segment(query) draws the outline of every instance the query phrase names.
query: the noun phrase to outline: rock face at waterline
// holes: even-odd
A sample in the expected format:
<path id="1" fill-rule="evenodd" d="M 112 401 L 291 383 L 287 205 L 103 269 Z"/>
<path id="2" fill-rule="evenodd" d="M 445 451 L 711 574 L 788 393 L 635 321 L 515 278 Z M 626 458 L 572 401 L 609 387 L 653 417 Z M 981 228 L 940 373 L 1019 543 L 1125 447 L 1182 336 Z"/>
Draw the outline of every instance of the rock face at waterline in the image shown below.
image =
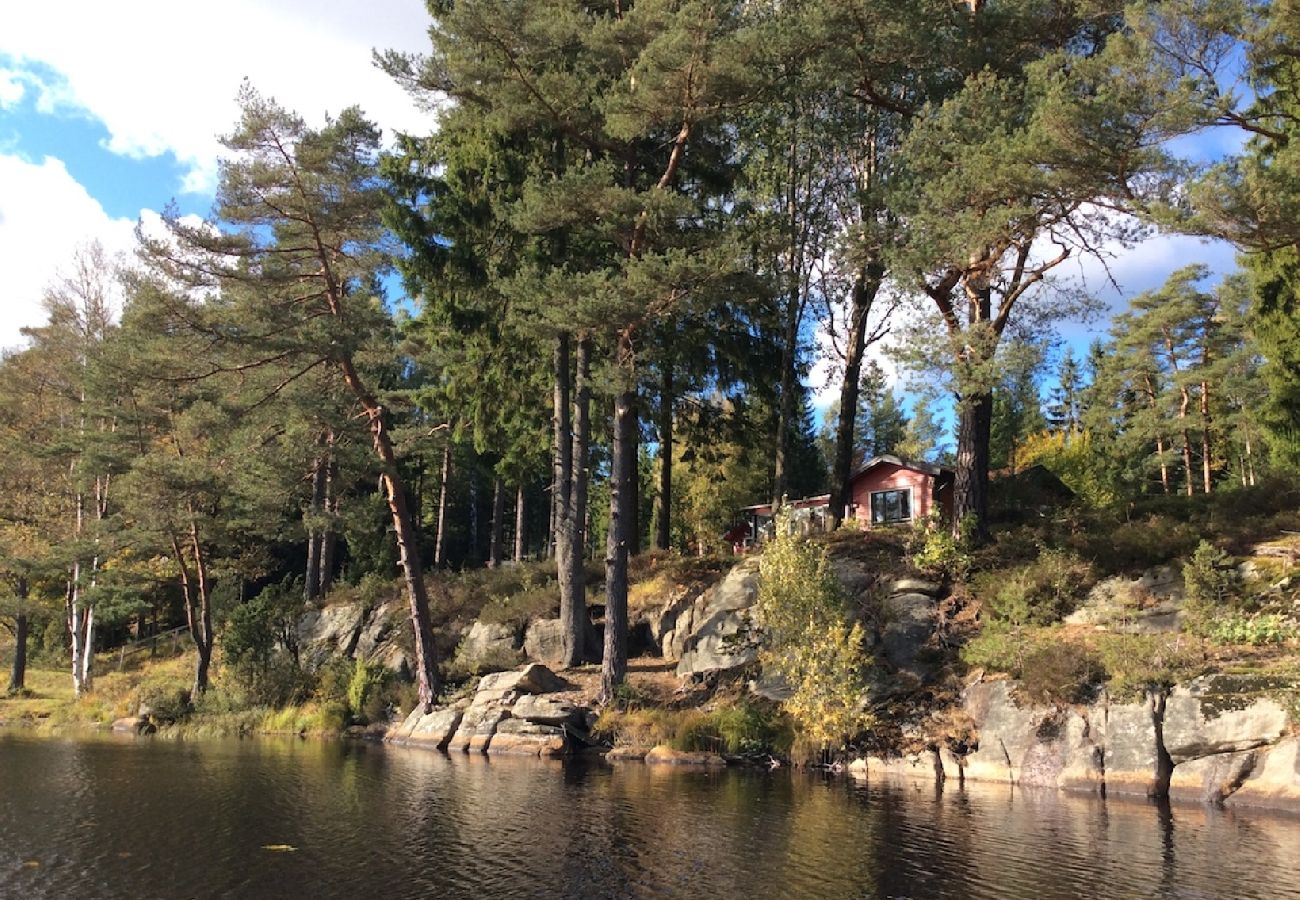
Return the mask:
<path id="1" fill-rule="evenodd" d="M 869 757 L 850 768 L 858 774 L 948 778 L 1143 796 L 1168 796 L 1177 799 L 1300 810 L 1300 738 L 1288 734 L 1294 724 L 1274 695 L 1287 687 L 1272 680 L 1213 674 L 1133 702 L 1120 702 L 1104 693 L 1088 706 L 1062 709 L 1017 703 L 1014 681 L 980 680 L 966 688 L 962 706 L 977 731 L 978 743 L 962 757 L 945 749 L 889 758 Z"/>
<path id="2" fill-rule="evenodd" d="M 388 743 L 443 749 L 452 752 L 508 753 L 536 756 L 562 756 L 574 751 L 573 734 L 586 732 L 590 724 L 587 708 L 574 705 L 560 693 L 571 687 L 543 665 L 531 663 L 518 670 L 495 673 L 481 677 L 473 697 L 423 715 L 418 708 L 384 737 Z"/>

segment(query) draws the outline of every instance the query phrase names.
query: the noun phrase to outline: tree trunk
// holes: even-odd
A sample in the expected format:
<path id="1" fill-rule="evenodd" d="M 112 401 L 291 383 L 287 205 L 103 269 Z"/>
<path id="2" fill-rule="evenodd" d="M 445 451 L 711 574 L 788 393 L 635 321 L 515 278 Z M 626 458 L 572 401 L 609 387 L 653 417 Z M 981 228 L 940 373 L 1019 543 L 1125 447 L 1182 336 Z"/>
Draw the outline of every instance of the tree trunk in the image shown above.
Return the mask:
<path id="1" fill-rule="evenodd" d="M 1209 494 L 1212 490 L 1212 421 L 1210 407 L 1210 389 L 1207 381 L 1202 381 L 1200 385 L 1201 392 L 1200 401 L 1200 410 L 1202 422 L 1202 472 L 1204 493 Z"/>
<path id="2" fill-rule="evenodd" d="M 526 501 L 525 486 L 521 483 L 517 485 L 515 507 L 515 524 L 513 558 L 516 563 L 520 563 L 524 561 L 526 554 Z"/>
<path id="3" fill-rule="evenodd" d="M 569 481 L 562 490 L 566 501 L 557 525 L 563 538 L 563 555 L 559 558 L 563 662 L 566 667 L 578 666 L 584 661 L 588 616 L 586 606 L 585 571 L 586 524 L 588 499 L 590 434 L 590 362 L 592 347 L 590 340 L 585 337 L 578 342 L 573 400 L 572 434 L 567 440 L 569 448 L 565 461 L 569 469 Z"/>
<path id="4" fill-rule="evenodd" d="M 1168 495 L 1171 493 L 1171 489 L 1167 462 L 1165 458 L 1165 450 L 1163 438 L 1159 433 L 1156 438 L 1157 455 L 1159 460 L 1160 476 L 1163 494 Z"/>
<path id="5" fill-rule="evenodd" d="M 501 476 L 497 475 L 494 479 L 492 516 L 489 543 L 488 567 L 493 568 L 499 568 L 503 562 L 504 552 L 505 485 Z"/>
<path id="6" fill-rule="evenodd" d="M 655 511 L 656 531 L 653 549 L 664 551 L 671 547 L 672 478 L 674 429 L 673 410 L 675 397 L 672 362 L 665 361 L 662 374 L 658 430 L 659 442 L 658 454 L 659 458 L 658 487 L 655 498 Z"/>
<path id="7" fill-rule="evenodd" d="M 315 460 L 312 472 L 312 489 L 310 503 L 305 516 L 307 537 L 307 557 L 304 581 L 304 599 L 307 604 L 315 604 L 321 599 L 320 578 L 323 530 L 321 526 L 324 516 L 324 509 L 326 502 L 326 490 L 328 459 L 323 450 Z M 317 445 L 323 448 L 327 439 L 324 431 L 317 438 Z"/>
<path id="8" fill-rule="evenodd" d="M 553 357 L 553 469 L 551 507 L 551 539 L 553 543 L 549 550 L 556 558 L 563 594 L 565 574 L 561 543 L 571 536 L 564 524 L 569 515 L 569 500 L 572 478 L 572 435 L 570 397 L 571 386 L 570 373 L 570 339 L 568 333 L 562 333 L 557 337 Z"/>
<path id="9" fill-rule="evenodd" d="M 480 527 L 479 523 L 478 454 L 470 448 L 471 464 L 467 468 L 469 522 L 468 533 L 468 560 L 477 560 L 479 553 Z"/>
<path id="10" fill-rule="evenodd" d="M 319 558 L 318 589 L 321 597 L 325 598 L 330 592 L 334 575 L 334 563 L 337 546 L 338 536 L 334 523 L 338 514 L 338 499 L 327 496 L 329 523 L 321 537 L 321 547 Z"/>
<path id="11" fill-rule="evenodd" d="M 382 466 L 381 479 L 393 521 L 399 557 L 407 592 L 414 638 L 415 671 L 419 705 L 427 712 L 431 710 L 440 688 L 436 648 L 433 637 L 429 604 L 418 547 L 418 537 L 410 515 L 396 455 L 384 421 L 384 410 L 365 387 L 349 358 L 342 363 L 344 378 L 366 413 L 374 447 Z M 445 457 L 444 472 L 449 464 L 449 457 Z"/>
<path id="12" fill-rule="evenodd" d="M 852 474 L 852 462 L 856 419 L 859 404 L 861 371 L 866 347 L 867 328 L 871 309 L 883 275 L 883 269 L 877 265 L 872 265 L 859 275 L 853 285 L 849 332 L 846 350 L 846 362 L 841 391 L 832 472 L 829 511 L 832 531 L 842 524 L 846 508 L 851 500 L 849 480 Z"/>
<path id="13" fill-rule="evenodd" d="M 629 558 L 640 554 L 642 529 L 641 510 L 640 447 L 640 427 L 631 432 L 629 452 L 630 456 L 631 474 L 628 484 L 628 496 L 625 506 L 628 511 L 627 526 L 627 545 Z"/>
<path id="14" fill-rule="evenodd" d="M 635 469 L 633 453 L 637 423 L 635 389 L 624 389 L 617 394 L 615 401 L 610 487 L 610 517 L 606 558 L 606 601 L 604 647 L 601 676 L 600 703 L 610 703 L 614 697 L 616 688 L 624 681 L 627 664 L 627 613 L 629 533 L 631 522 L 627 507 L 632 496 L 630 488 Z"/>
<path id="15" fill-rule="evenodd" d="M 1182 424 L 1181 434 L 1183 443 L 1183 459 L 1185 475 L 1185 489 L 1187 496 L 1194 496 L 1194 482 L 1190 433 L 1187 426 L 1188 410 L 1190 406 L 1190 392 L 1183 386 L 1180 390 L 1180 397 L 1179 419 Z"/>
<path id="16" fill-rule="evenodd" d="M 440 483 L 434 553 L 434 567 L 441 567 L 445 562 L 445 551 L 448 495 L 451 470 L 451 442 L 449 437 L 444 447 L 440 477 Z"/>
<path id="17" fill-rule="evenodd" d="M 789 433 L 794 412 L 794 399 L 796 344 L 798 336 L 799 306 L 792 295 L 787 301 L 790 305 L 786 318 L 782 349 L 778 411 L 775 440 L 775 454 L 773 470 L 773 505 L 774 509 L 782 503 L 787 490 Z"/>
<path id="18" fill-rule="evenodd" d="M 84 619 L 85 619 L 83 645 L 81 656 L 81 684 L 83 692 L 89 692 L 93 689 L 94 666 L 94 654 L 95 610 L 93 605 L 86 604 Z"/>
<path id="19" fill-rule="evenodd" d="M 991 393 L 986 392 L 962 399 L 959 403 L 959 426 L 952 522 L 950 526 L 953 537 L 962 537 L 963 521 L 969 517 L 975 522 L 971 538 L 977 542 L 987 541 L 988 487 L 988 470 L 993 401 Z"/>
<path id="20" fill-rule="evenodd" d="M 28 617 L 25 606 L 27 595 L 27 579 L 18 579 L 15 589 L 18 603 L 15 625 L 15 642 L 14 655 L 8 689 L 11 694 L 25 689 L 25 675 L 27 655 L 28 629 Z"/>

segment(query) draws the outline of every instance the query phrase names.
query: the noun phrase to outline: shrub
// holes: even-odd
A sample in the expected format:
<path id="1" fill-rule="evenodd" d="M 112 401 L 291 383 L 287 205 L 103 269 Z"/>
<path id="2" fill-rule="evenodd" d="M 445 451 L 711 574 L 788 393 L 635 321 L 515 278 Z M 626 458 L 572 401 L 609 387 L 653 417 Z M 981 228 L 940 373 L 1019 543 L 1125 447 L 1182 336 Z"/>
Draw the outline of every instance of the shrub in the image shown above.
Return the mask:
<path id="1" fill-rule="evenodd" d="M 1042 704 L 1065 704 L 1088 702 L 1105 674 L 1099 660 L 1088 648 L 1069 643 L 1060 642 L 1038 646 L 1025 656 L 1020 674 L 1020 692 L 1031 702 Z"/>
<path id="2" fill-rule="evenodd" d="M 778 677 L 794 690 L 785 708 L 806 738 L 823 746 L 837 746 L 868 725 L 871 719 L 863 707 L 865 691 L 864 670 L 870 659 L 862 652 L 865 636 L 860 624 L 846 625 L 847 607 L 841 586 L 830 569 L 825 553 L 778 521 L 777 534 L 762 556 L 758 606 L 764 637 L 758 654 L 765 673 Z"/>
<path id="3" fill-rule="evenodd" d="M 911 540 L 912 560 L 917 569 L 928 574 L 953 580 L 964 580 L 969 573 L 972 563 L 972 557 L 969 551 L 969 535 L 974 523 L 973 519 L 966 519 L 962 524 L 962 537 L 954 537 L 949 529 L 942 527 L 937 518 L 931 518 L 920 525 Z"/>
<path id="4" fill-rule="evenodd" d="M 139 709 L 146 711 L 149 717 L 155 724 L 164 725 L 172 724 L 185 718 L 191 710 L 189 692 L 189 686 L 172 678 L 153 680 L 147 680 L 139 686 Z"/>
<path id="5" fill-rule="evenodd" d="M 724 707 L 713 713 L 714 725 L 725 749 L 732 754 L 747 754 L 774 752 L 785 756 L 789 751 L 794 738 L 790 720 L 778 710 L 762 707 L 743 699 L 738 705 Z"/>
<path id="6" fill-rule="evenodd" d="M 1293 621 L 1281 615 L 1269 614 L 1243 615 L 1239 613 L 1226 613 L 1215 617 L 1208 625 L 1207 636 L 1216 643 L 1233 644 L 1244 644 L 1254 646 L 1282 643 L 1300 636 L 1300 632 Z"/>
<path id="7" fill-rule="evenodd" d="M 1183 568 L 1185 591 L 1184 620 L 1189 631 L 1209 637 L 1217 618 L 1228 609 L 1239 596 L 1240 580 L 1229 556 L 1203 539 Z"/>
<path id="8" fill-rule="evenodd" d="M 382 691 L 387 675 L 386 669 L 379 665 L 372 665 L 358 658 L 354 662 L 346 693 L 347 706 L 353 717 L 366 722 L 375 721 L 381 718 L 384 710 Z"/>
<path id="9" fill-rule="evenodd" d="M 1041 551 L 1036 561 L 1016 568 L 987 574 L 980 581 L 988 587 L 978 592 L 985 595 L 992 617 L 1016 626 L 1045 625 L 1058 621 L 1071 611 L 1094 581 L 1091 564 L 1066 551 L 1050 549 Z"/>
<path id="10" fill-rule="evenodd" d="M 1167 690 L 1176 684 L 1194 677 L 1205 668 L 1204 658 L 1192 641 L 1177 635 L 1137 635 L 1107 634 L 1096 636 L 1097 654 L 1104 670 L 1108 689 L 1120 700 L 1131 699 L 1151 691 Z"/>

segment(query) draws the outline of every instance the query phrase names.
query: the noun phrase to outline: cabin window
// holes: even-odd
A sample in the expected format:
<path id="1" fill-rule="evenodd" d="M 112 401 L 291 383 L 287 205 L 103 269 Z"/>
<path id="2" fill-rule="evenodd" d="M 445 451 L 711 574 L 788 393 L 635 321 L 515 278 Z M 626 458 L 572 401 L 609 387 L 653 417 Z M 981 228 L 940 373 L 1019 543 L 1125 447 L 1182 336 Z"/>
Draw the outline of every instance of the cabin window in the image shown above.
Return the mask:
<path id="1" fill-rule="evenodd" d="M 911 521 L 911 489 L 903 489 L 872 492 L 870 496 L 872 525 L 877 525 Z"/>

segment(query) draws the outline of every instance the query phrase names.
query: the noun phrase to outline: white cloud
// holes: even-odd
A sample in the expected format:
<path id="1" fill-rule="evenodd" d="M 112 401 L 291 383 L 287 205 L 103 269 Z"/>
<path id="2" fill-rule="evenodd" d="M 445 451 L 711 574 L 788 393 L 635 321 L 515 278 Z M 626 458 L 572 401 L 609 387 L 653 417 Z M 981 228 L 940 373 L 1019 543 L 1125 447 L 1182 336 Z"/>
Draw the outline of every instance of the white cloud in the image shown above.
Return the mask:
<path id="1" fill-rule="evenodd" d="M 23 97 L 25 93 L 25 88 L 22 77 L 16 72 L 0 68 L 0 110 L 18 103 Z"/>
<path id="2" fill-rule="evenodd" d="M 62 161 L 48 156 L 38 164 L 16 156 L 0 155 L 0 270 L 6 274 L 0 301 L 0 347 L 7 348 L 21 344 L 20 327 L 38 325 L 45 321 L 40 299 L 59 269 L 66 266 L 78 246 L 97 238 L 111 254 L 124 251 L 133 246 L 133 221 L 108 216 L 98 202 L 68 172 Z"/>
<path id="3" fill-rule="evenodd" d="M 355 102 L 384 128 L 417 131 L 429 128 L 429 119 L 396 84 L 371 64 L 371 49 L 426 50 L 428 18 L 422 0 L 389 0 L 383 12 L 367 2 L 309 3 L 304 0 L 240 0 L 204 5 L 157 0 L 105 3 L 94 0 L 47 0 L 10 9 L 0 32 L 0 53 L 28 71 L 0 74 L 0 104 L 34 74 L 29 69 L 35 63 L 57 72 L 57 82 L 46 77 L 38 87 L 38 107 L 43 111 L 76 110 L 103 122 L 109 133 L 107 149 L 128 157 L 149 157 L 171 152 L 189 169 L 183 184 L 159 189 L 210 192 L 215 182 L 218 134 L 229 131 L 238 115 L 234 97 L 243 78 L 312 121 Z"/>

